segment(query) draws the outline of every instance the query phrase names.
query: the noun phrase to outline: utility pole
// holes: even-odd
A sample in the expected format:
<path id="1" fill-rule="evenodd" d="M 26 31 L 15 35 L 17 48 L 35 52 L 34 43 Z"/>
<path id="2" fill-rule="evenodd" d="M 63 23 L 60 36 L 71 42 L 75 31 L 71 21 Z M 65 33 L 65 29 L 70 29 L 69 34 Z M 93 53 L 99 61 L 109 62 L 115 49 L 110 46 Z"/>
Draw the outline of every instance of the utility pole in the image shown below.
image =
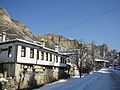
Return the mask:
<path id="1" fill-rule="evenodd" d="M 92 53 L 93 65 L 93 71 L 95 71 L 95 60 L 94 53 L 95 55 L 94 50 L 94 45 L 93 47 L 94 43 L 92 43 Z"/>

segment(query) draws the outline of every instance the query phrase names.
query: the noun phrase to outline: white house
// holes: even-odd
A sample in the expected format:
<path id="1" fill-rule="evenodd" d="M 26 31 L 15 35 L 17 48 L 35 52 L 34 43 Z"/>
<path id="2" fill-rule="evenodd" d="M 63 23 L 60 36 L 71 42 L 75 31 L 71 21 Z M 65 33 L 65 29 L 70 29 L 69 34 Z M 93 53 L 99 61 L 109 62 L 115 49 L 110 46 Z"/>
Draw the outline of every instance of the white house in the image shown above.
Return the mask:
<path id="1" fill-rule="evenodd" d="M 60 77 L 58 76 L 63 76 L 64 72 L 66 68 L 66 55 L 61 54 L 58 52 L 49 48 L 45 47 L 41 44 L 37 42 L 32 42 L 20 39 L 12 39 L 14 40 L 9 40 L 2 42 L 0 42 L 0 73 L 7 73 L 7 76 L 14 78 L 20 83 L 19 78 L 21 78 L 21 75 L 24 75 L 23 79 L 25 77 L 24 72 L 26 72 L 27 76 L 31 74 L 28 74 L 29 73 L 37 72 L 38 73 L 45 73 L 49 72 L 49 73 L 50 75 L 47 76 L 54 77 L 54 79 L 58 79 Z M 41 82 L 37 81 L 38 85 L 44 80 L 41 80 Z M 39 74 L 40 78 L 43 77 L 42 74 Z M 26 76 L 26 80 L 25 82 L 27 82 L 28 78 L 27 80 L 28 76 L 27 78 Z M 44 83 L 46 83 L 45 80 Z M 51 73 L 52 71 L 52 74 L 50 74 Z M 23 83 L 25 84 L 27 83 Z M 22 88 L 24 88 L 23 86 Z"/>

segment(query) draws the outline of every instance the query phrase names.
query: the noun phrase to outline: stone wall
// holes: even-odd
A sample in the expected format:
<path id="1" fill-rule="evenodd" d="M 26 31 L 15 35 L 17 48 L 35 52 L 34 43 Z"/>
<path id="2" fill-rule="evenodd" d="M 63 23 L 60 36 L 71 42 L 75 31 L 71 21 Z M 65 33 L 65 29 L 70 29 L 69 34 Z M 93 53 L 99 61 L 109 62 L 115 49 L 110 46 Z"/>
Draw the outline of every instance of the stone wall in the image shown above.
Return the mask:
<path id="1" fill-rule="evenodd" d="M 38 86 L 46 84 L 57 80 L 61 78 L 66 78 L 65 68 L 54 67 L 46 66 L 38 66 L 34 65 L 20 64 L 15 64 L 15 76 L 10 80 L 9 81 L 7 84 L 7 86 L 10 90 L 11 87 L 11 90 L 17 89 L 28 88 L 34 88 Z"/>
<path id="2" fill-rule="evenodd" d="M 14 77 L 15 65 L 16 64 L 10 63 L 0 63 L 0 73 L 3 73 L 5 78 L 8 77 Z"/>

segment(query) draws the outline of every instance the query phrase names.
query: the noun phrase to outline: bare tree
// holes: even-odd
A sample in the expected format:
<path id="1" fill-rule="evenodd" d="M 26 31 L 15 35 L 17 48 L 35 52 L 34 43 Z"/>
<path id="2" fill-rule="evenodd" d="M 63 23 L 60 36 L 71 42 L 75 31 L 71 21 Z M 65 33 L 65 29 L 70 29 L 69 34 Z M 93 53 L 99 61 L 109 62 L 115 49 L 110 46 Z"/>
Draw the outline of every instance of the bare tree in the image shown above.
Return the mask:
<path id="1" fill-rule="evenodd" d="M 80 45 L 78 49 L 74 49 L 74 50 L 70 52 L 72 52 L 70 56 L 71 60 L 70 58 L 70 62 L 76 66 L 78 70 L 80 78 L 81 78 L 81 77 L 83 73 L 87 74 L 95 69 L 95 62 L 94 60 L 95 56 L 94 51 L 95 47 L 94 49 L 95 45 L 94 47 L 95 44 L 93 42 L 89 45 L 91 45 L 91 49 L 89 49 L 89 46 L 86 46 L 88 45 L 82 42 L 80 42 Z"/>
<path id="2" fill-rule="evenodd" d="M 70 56 L 71 60 L 71 63 L 76 65 L 77 69 L 78 69 L 80 78 L 81 78 L 82 74 L 82 72 L 83 72 L 87 71 L 84 69 L 86 69 L 86 65 L 90 64 L 88 62 L 88 58 L 89 52 L 85 44 L 81 42 L 79 48 L 78 49 L 74 49 L 72 52 L 72 55 Z"/>
<path id="3" fill-rule="evenodd" d="M 91 53 L 92 59 L 91 57 L 92 63 L 92 70 L 94 71 L 96 67 L 95 62 L 95 42 L 93 40 L 91 43 L 92 48 L 91 49 Z"/>
<path id="4" fill-rule="evenodd" d="M 115 67 L 116 66 L 120 66 L 120 53 L 119 51 L 114 59 L 115 59 L 114 62 Z"/>

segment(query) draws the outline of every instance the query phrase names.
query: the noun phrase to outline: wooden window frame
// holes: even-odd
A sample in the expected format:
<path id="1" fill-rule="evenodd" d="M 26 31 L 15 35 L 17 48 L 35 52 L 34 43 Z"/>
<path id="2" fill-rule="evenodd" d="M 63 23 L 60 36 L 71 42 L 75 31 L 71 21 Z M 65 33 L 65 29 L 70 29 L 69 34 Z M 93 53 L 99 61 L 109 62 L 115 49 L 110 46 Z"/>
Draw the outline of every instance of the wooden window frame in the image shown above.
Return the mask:
<path id="1" fill-rule="evenodd" d="M 48 61 L 48 53 L 46 51 L 46 61 Z"/>
<path id="2" fill-rule="evenodd" d="M 30 58 L 34 58 L 34 49 L 32 48 L 30 48 Z"/>
<path id="3" fill-rule="evenodd" d="M 41 55 L 41 60 L 44 60 L 44 52 L 42 50 Z"/>
<path id="4" fill-rule="evenodd" d="M 58 63 L 58 56 L 56 54 L 56 63 Z"/>
<path id="5" fill-rule="evenodd" d="M 11 57 L 12 57 L 12 46 L 9 46 L 8 49 L 8 57 Z M 11 56 L 10 56 L 10 55 L 11 55 Z"/>
<path id="6" fill-rule="evenodd" d="M 21 50 L 21 57 L 25 57 L 26 55 L 26 47 L 23 47 L 22 45 Z M 22 54 L 23 53 L 25 54 Z"/>
<path id="7" fill-rule="evenodd" d="M 50 52 L 50 60 L 52 63 L 52 54 Z"/>
<path id="8" fill-rule="evenodd" d="M 37 49 L 37 60 L 39 60 L 39 51 Z"/>

